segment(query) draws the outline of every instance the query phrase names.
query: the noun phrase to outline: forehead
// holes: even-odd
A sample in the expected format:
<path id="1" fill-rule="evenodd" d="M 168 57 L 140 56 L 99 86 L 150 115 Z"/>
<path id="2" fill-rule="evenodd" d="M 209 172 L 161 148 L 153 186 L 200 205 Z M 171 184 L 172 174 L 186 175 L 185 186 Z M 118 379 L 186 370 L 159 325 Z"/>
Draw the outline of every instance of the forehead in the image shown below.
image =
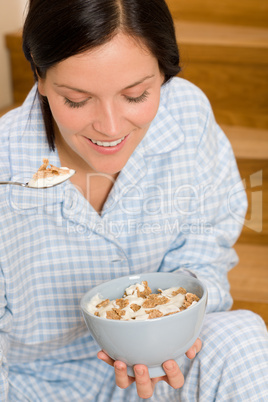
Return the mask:
<path id="1" fill-rule="evenodd" d="M 108 54 L 116 52 L 138 52 L 144 55 L 147 55 L 153 57 L 152 53 L 143 40 L 137 37 L 129 35 L 122 32 L 120 32 L 115 35 L 109 40 L 103 44 L 99 46 L 94 47 L 84 52 L 78 54 L 74 57 L 80 58 L 87 54 L 92 56 L 92 57 L 96 56 L 97 57 L 102 54 Z"/>
<path id="2" fill-rule="evenodd" d="M 91 84 L 106 85 L 119 80 L 122 84 L 126 86 L 143 76 L 154 74 L 158 73 L 158 61 L 143 43 L 133 38 L 123 34 L 117 34 L 113 39 L 103 45 L 73 56 L 59 63 L 51 69 L 51 75 L 57 80 L 70 80 L 76 83 L 76 87 L 81 82 L 85 83 L 85 78 Z"/>

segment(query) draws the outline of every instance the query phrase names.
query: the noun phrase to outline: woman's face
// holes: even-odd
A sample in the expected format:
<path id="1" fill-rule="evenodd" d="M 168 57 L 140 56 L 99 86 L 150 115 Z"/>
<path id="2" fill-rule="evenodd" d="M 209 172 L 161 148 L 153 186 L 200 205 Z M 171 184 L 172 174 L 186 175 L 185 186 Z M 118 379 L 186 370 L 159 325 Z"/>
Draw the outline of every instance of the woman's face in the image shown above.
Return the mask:
<path id="1" fill-rule="evenodd" d="M 99 172 L 109 174 L 116 174 L 123 168 L 131 155 L 146 133 L 158 110 L 160 97 L 160 89 L 164 79 L 159 69 L 158 61 L 147 49 L 132 38 L 122 34 L 118 34 L 108 43 L 99 47 L 81 54 L 70 57 L 48 70 L 45 78 L 39 80 L 39 90 L 42 95 L 47 97 L 56 125 L 56 145 L 65 162 L 70 161 L 69 166 L 74 168 L 82 163 L 89 172 Z"/>

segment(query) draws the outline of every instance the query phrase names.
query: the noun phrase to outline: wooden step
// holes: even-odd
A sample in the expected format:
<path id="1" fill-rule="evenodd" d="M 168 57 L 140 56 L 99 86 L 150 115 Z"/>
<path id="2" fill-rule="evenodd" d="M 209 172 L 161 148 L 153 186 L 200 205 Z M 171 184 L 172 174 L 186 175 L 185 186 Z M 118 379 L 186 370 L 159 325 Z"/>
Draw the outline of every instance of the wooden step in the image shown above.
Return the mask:
<path id="1" fill-rule="evenodd" d="M 179 46 L 183 51 L 188 53 L 187 56 L 192 60 L 207 62 L 207 61 L 229 62 L 241 64 L 245 64 L 250 62 L 256 65 L 263 64 L 268 65 L 268 28 L 250 27 L 230 25 L 224 25 L 213 23 L 206 23 L 186 21 L 175 20 L 174 23 Z M 228 60 L 225 59 L 227 55 Z"/>
<path id="2" fill-rule="evenodd" d="M 182 68 L 181 76 L 194 83 L 206 93 L 211 103 L 218 122 L 222 124 L 268 129 L 268 29 L 248 27 L 243 27 L 176 21 L 175 24 L 179 47 L 181 52 Z"/>
<path id="3" fill-rule="evenodd" d="M 215 0 L 189 0 L 185 1 L 181 0 L 166 0 L 172 14 L 175 19 L 186 20 L 197 22 L 211 22 L 225 24 L 262 27 L 268 27 L 268 4 L 267 0 L 244 0 L 240 1 L 226 0 L 215 2 Z"/>
<path id="4" fill-rule="evenodd" d="M 231 287 L 231 293 L 234 300 L 233 309 L 248 309 L 255 312 L 260 315 L 268 325 L 268 246 L 255 245 L 249 244 L 236 244 L 235 248 L 240 260 L 237 266 L 235 267 L 229 272 L 228 277 Z"/>
<path id="5" fill-rule="evenodd" d="M 263 160 L 268 159 L 268 130 L 252 128 L 253 127 L 231 126 L 222 124 L 221 127 L 227 136 L 230 141 L 235 154 L 236 158 L 240 159 L 244 159 Z"/>

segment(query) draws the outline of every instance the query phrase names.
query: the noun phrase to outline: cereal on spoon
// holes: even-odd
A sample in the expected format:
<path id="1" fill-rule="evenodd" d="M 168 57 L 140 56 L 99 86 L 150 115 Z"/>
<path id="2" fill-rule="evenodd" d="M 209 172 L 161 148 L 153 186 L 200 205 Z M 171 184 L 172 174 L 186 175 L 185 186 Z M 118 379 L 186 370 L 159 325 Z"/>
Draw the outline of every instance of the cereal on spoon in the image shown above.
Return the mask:
<path id="1" fill-rule="evenodd" d="M 43 158 L 43 164 L 39 168 L 37 172 L 33 175 L 32 179 L 29 181 L 28 186 L 31 187 L 41 188 L 46 187 L 50 187 L 60 183 L 68 179 L 74 174 L 74 170 L 66 167 L 57 167 L 49 163 L 49 161 L 47 158 Z"/>

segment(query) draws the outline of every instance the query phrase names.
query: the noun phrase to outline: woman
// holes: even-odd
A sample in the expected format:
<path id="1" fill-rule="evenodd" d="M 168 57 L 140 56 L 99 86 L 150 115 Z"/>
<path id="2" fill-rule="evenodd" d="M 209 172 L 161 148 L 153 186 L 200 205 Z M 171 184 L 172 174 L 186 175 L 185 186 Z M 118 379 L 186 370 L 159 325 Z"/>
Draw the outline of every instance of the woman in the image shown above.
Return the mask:
<path id="1" fill-rule="evenodd" d="M 171 17 L 164 0 L 121 0 L 31 0 L 23 32 L 23 46 L 26 57 L 30 61 L 37 83 L 22 106 L 1 119 L 1 180 L 18 179 L 25 182 L 36 171 L 46 156 L 53 165 L 69 167 L 76 170 L 75 176 L 62 185 L 45 191 L 1 186 L 1 241 L 0 245 L 1 283 L 1 395 L 3 400 L 20 401 L 137 401 L 141 398 L 159 401 L 265 400 L 265 357 L 267 353 L 267 334 L 262 319 L 249 311 L 226 312 L 232 305 L 226 273 L 238 262 L 232 246 L 239 235 L 247 203 L 230 144 L 215 122 L 209 103 L 201 91 L 186 81 L 174 77 L 179 71 L 179 56 Z M 206 284 L 209 292 L 207 315 L 200 337 L 189 350 L 181 369 L 172 361 L 163 362 L 166 377 L 150 379 L 146 366 L 135 365 L 135 378 L 128 377 L 124 362 L 113 362 L 98 346 L 87 331 L 79 309 L 79 300 L 89 288 L 107 280 L 132 273 L 175 270 L 196 275 Z"/>

